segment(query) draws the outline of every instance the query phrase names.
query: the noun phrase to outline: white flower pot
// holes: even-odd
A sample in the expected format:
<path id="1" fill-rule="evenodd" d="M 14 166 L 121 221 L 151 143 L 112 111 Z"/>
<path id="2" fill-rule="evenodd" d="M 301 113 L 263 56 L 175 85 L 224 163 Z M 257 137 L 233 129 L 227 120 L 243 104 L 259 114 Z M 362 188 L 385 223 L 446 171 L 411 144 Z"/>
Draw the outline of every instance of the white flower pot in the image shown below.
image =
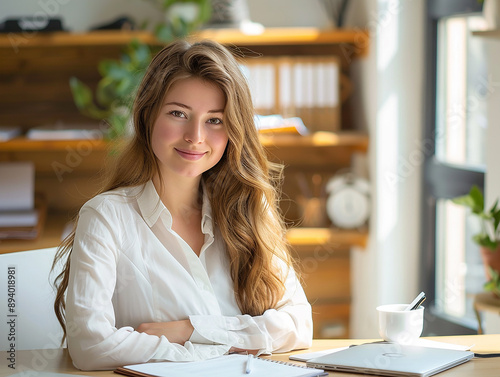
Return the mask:
<path id="1" fill-rule="evenodd" d="M 500 29 L 500 0 L 484 0 L 483 9 L 483 15 L 490 30 Z"/>

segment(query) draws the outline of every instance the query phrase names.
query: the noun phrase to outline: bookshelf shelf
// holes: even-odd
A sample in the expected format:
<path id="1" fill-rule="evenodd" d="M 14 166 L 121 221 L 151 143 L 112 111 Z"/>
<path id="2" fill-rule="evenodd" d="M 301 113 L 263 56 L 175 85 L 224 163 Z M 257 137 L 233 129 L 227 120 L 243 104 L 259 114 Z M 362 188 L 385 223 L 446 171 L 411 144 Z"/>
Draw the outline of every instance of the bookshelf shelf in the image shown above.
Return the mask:
<path id="1" fill-rule="evenodd" d="M 195 40 L 212 39 L 224 44 L 243 46 L 274 45 L 308 45 L 347 44 L 356 46 L 355 55 L 366 56 L 369 43 L 369 36 L 367 30 L 353 29 L 337 29 L 325 30 L 309 27 L 311 28 L 268 28 L 260 35 L 247 35 L 236 29 L 206 29 L 192 34 L 190 38 Z M 47 47 L 96 46 L 123 45 L 135 38 L 147 44 L 162 45 L 149 31 L 92 31 L 83 33 L 62 32 L 38 33 L 28 37 L 20 35 L 0 35 L 0 48 L 24 48 Z"/>
<path id="2" fill-rule="evenodd" d="M 362 152 L 366 152 L 368 147 L 369 138 L 366 134 L 354 132 L 324 132 L 320 131 L 306 136 L 286 134 L 264 135 L 260 136 L 262 144 L 266 147 L 273 148 L 322 147 L 345 147 Z M 33 140 L 22 137 L 18 137 L 5 142 L 0 142 L 0 152 L 9 151 L 65 151 L 68 147 L 72 148 L 76 148 L 83 143 L 89 143 L 97 150 L 105 150 L 109 148 L 112 143 L 101 139 L 50 140 Z"/>
<path id="3" fill-rule="evenodd" d="M 500 29 L 496 29 L 492 30 L 488 30 L 476 31 L 472 32 L 473 36 L 483 37 L 496 38 L 500 38 Z"/>
<path id="4" fill-rule="evenodd" d="M 326 246 L 330 245 L 336 247 L 341 246 L 345 247 L 354 246 L 364 247 L 366 245 L 368 234 L 366 230 L 358 231 L 344 230 L 329 228 L 302 228 L 299 227 L 290 229 L 287 234 L 287 239 L 291 246 Z M 38 249 L 58 246 L 61 242 L 61 237 L 64 228 L 70 219 L 67 214 L 53 212 L 49 212 L 45 221 L 45 225 L 41 234 L 36 240 L 0 240 L 0 254 Z"/>
<path id="5" fill-rule="evenodd" d="M 287 239 L 292 246 L 320 246 L 329 245 L 337 247 L 341 247 L 358 246 L 362 248 L 366 247 L 368 236 L 367 229 L 357 230 L 346 230 L 330 228 L 305 228 L 297 227 L 288 230 Z"/>
<path id="6" fill-rule="evenodd" d="M 281 134 L 275 135 L 261 135 L 261 142 L 268 152 L 269 156 L 272 160 L 294 166 L 313 167 L 344 166 L 349 164 L 353 153 L 366 153 L 369 141 L 367 134 L 352 132 L 319 132 L 305 136 Z M 106 157 L 106 153 L 116 148 L 119 149 L 119 142 L 115 146 L 113 142 L 100 139 L 62 140 L 31 140 L 24 137 L 20 137 L 4 142 L 0 142 L 0 154 L 14 156 L 29 155 L 36 159 L 37 155 L 54 156 L 67 154 L 71 151 L 85 151 L 85 155 L 91 151 L 93 155 L 100 156 L 96 159 L 97 163 Z M 43 158 L 37 161 L 37 165 L 42 165 Z M 96 165 L 95 170 L 100 167 Z M 88 166 L 91 171 L 92 166 Z"/>

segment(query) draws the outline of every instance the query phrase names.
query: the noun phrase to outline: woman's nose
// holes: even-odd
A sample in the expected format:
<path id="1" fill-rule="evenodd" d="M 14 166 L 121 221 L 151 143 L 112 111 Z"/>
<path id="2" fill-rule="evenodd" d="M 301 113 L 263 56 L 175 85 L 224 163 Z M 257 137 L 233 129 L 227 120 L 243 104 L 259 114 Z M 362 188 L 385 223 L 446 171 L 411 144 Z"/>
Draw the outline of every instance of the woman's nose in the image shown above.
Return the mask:
<path id="1" fill-rule="evenodd" d="M 184 139 L 188 142 L 193 144 L 197 144 L 203 142 L 205 139 L 205 132 L 204 123 L 200 120 L 195 119 L 190 122 L 190 123 L 186 130 L 184 137 Z"/>

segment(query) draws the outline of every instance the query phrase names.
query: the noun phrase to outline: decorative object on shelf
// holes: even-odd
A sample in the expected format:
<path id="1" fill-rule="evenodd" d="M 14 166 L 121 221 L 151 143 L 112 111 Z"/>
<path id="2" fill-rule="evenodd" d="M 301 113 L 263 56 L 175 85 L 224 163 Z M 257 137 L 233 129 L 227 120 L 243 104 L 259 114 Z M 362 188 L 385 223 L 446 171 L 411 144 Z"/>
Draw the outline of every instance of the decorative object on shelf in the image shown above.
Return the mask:
<path id="1" fill-rule="evenodd" d="M 344 24 L 345 16 L 350 0 L 321 0 L 321 4 L 322 3 L 331 22 L 333 27 L 341 28 Z"/>
<path id="2" fill-rule="evenodd" d="M 91 28 L 91 30 L 132 30 L 136 28 L 134 20 L 128 17 L 124 16 L 115 19 L 112 21 L 106 23 L 100 24 L 96 26 Z"/>
<path id="3" fill-rule="evenodd" d="M 326 190 L 328 197 L 326 204 L 326 211 L 333 224 L 339 228 L 350 229 L 361 227 L 367 222 L 370 212 L 370 205 L 369 192 L 370 188 L 369 183 L 366 179 L 359 177 L 350 171 L 337 174 L 326 183 Z"/>
<path id="4" fill-rule="evenodd" d="M 481 256 L 485 267 L 485 271 L 488 282 L 484 285 L 484 289 L 499 294 L 500 292 L 500 280 L 498 276 L 500 272 L 500 209 L 498 205 L 498 198 L 489 210 L 485 210 L 484 197 L 480 189 L 474 185 L 470 190 L 468 194 L 452 199 L 454 203 L 470 209 L 472 213 L 480 220 L 481 231 L 473 237 L 474 242 L 480 246 Z"/>
<path id="5" fill-rule="evenodd" d="M 110 125 L 107 137 L 111 139 L 127 135 L 130 129 L 130 118 L 133 96 L 154 53 L 148 45 L 137 40 L 132 40 L 124 49 L 123 53 L 119 60 L 105 59 L 100 62 L 98 68 L 102 78 L 99 82 L 94 96 L 90 88 L 76 77 L 70 78 L 70 85 L 74 101 L 78 109 L 85 115 L 98 120 L 104 120 Z M 150 0 L 162 7 L 166 15 L 166 22 L 156 26 L 155 33 L 158 40 L 167 43 L 175 39 L 184 37 L 191 32 L 210 17 L 210 7 L 209 0 Z"/>
<path id="6" fill-rule="evenodd" d="M 34 32 L 47 32 L 62 31 L 63 27 L 62 22 L 60 18 L 39 17 L 33 16 L 26 16 L 17 18 L 7 19 L 4 22 L 0 23 L 0 33 L 11 33 Z"/>
<path id="7" fill-rule="evenodd" d="M 489 29 L 495 30 L 500 28 L 500 0 L 483 0 L 483 16 L 485 19 Z"/>
<path id="8" fill-rule="evenodd" d="M 247 1 L 245 0 L 211 0 L 212 12 L 212 17 L 206 26 L 210 28 L 233 28 L 240 29 L 241 32 L 248 35 L 257 35 L 263 33 L 265 28 L 262 24 L 251 21 Z"/>

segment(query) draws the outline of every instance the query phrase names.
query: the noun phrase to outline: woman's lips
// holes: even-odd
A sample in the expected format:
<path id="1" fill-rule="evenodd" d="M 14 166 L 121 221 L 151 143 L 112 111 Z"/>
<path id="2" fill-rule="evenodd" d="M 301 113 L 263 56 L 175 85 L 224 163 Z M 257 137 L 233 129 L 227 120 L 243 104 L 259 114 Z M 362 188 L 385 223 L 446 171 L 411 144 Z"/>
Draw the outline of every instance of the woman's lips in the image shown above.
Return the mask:
<path id="1" fill-rule="evenodd" d="M 183 158 L 187 160 L 194 161 L 201 159 L 206 153 L 207 152 L 201 152 L 185 150 L 182 150 L 175 148 L 176 152 Z"/>

